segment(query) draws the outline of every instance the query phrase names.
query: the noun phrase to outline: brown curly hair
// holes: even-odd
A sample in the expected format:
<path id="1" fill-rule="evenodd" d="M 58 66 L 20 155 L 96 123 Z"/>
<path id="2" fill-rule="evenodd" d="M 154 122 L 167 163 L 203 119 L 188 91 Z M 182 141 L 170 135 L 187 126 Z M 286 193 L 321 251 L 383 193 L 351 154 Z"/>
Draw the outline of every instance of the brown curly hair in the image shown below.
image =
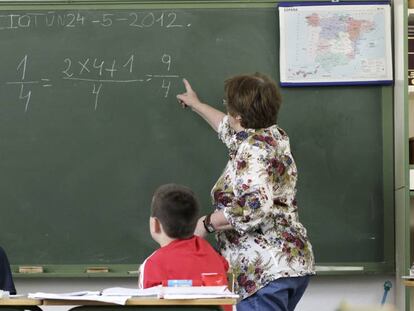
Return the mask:
<path id="1" fill-rule="evenodd" d="M 241 126 L 245 128 L 254 128 L 252 129 L 266 128 L 277 123 L 278 112 L 281 105 L 281 95 L 276 84 L 272 79 L 265 75 L 260 73 L 246 75 L 239 75 L 231 78 L 225 81 L 225 100 L 227 103 L 227 109 L 229 114 L 234 117 L 241 116 Z"/>

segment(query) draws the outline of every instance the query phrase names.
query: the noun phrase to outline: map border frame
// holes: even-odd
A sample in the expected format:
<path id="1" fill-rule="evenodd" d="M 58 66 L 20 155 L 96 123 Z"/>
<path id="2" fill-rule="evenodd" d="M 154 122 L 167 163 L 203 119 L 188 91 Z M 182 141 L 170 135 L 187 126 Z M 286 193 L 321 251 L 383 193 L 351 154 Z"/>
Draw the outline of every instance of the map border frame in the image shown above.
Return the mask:
<path id="1" fill-rule="evenodd" d="M 392 48 L 392 37 L 391 33 L 392 29 L 391 20 L 391 6 L 390 1 L 386 0 L 384 1 L 345 1 L 341 2 L 337 1 L 327 2 L 329 1 L 321 2 L 316 1 L 302 2 L 282 2 L 278 4 L 279 18 L 280 45 L 279 50 L 280 85 L 290 87 L 328 85 L 391 85 L 393 82 L 393 71 Z M 377 5 L 382 5 L 387 7 L 386 17 L 384 18 L 385 32 L 385 49 L 384 53 L 386 57 L 386 63 L 387 79 L 376 80 L 374 79 L 358 79 L 358 76 L 354 79 L 340 80 L 331 79 L 306 81 L 306 77 L 301 81 L 293 81 L 287 78 L 287 73 L 283 70 L 288 67 L 284 65 L 285 56 L 287 52 L 285 49 L 285 41 L 282 32 L 284 19 L 281 17 L 284 13 L 280 8 L 292 7 L 315 6 L 313 7 L 328 6 L 346 6 Z"/>

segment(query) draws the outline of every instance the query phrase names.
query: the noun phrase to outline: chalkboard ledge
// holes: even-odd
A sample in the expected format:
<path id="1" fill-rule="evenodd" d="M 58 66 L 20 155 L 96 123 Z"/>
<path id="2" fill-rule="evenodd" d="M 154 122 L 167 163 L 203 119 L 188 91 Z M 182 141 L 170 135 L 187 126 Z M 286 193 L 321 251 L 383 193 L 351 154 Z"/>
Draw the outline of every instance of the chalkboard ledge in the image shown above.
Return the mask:
<path id="1" fill-rule="evenodd" d="M 114 277 L 138 277 L 138 264 L 131 265 L 115 264 L 107 265 L 103 264 L 73 265 L 42 265 L 36 264 L 36 266 L 43 266 L 43 273 L 19 273 L 19 268 L 23 265 L 12 265 L 11 270 L 12 268 L 13 277 L 18 278 L 46 278 L 50 277 L 57 278 L 55 277 L 70 278 L 91 278 Z M 93 272 L 86 272 L 88 271 L 95 271 Z"/>
<path id="2" fill-rule="evenodd" d="M 95 278 L 111 278 L 115 277 L 119 278 L 136 278 L 138 275 L 138 265 L 43 265 L 43 273 L 19 273 L 19 265 L 13 265 L 12 268 L 13 276 L 16 278 Z M 358 263 L 317 263 L 316 268 L 317 275 L 358 275 L 395 273 L 394 263 L 381 262 L 381 263 L 368 262 Z M 91 267 L 104 267 L 108 268 L 108 272 L 99 272 L 89 273 L 85 272 Z"/>
<path id="3" fill-rule="evenodd" d="M 316 271 L 317 275 L 359 275 L 376 274 L 380 274 L 395 273 L 395 267 L 394 263 L 384 262 L 357 262 L 353 263 L 316 263 Z"/>

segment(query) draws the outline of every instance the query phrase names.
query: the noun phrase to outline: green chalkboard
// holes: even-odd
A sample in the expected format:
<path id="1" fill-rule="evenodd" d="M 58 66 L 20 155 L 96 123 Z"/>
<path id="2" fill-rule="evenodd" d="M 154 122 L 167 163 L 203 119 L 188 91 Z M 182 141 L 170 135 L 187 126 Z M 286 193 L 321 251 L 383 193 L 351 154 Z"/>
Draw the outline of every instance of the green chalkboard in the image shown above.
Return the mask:
<path id="1" fill-rule="evenodd" d="M 224 79 L 238 73 L 264 72 L 278 80 L 278 17 L 276 6 L 254 7 L 242 3 L 216 7 L 198 4 L 154 6 L 135 4 L 117 6 L 107 4 L 57 6 L 48 5 L 2 6 L 0 16 L 0 242 L 7 251 L 14 268 L 20 265 L 44 265 L 47 272 L 71 276 L 81 272 L 77 267 L 97 265 L 121 267 L 118 276 L 145 259 L 156 247 L 148 232 L 149 209 L 152 192 L 160 183 L 175 182 L 191 186 L 201 199 L 204 213 L 211 209 L 209 192 L 227 161 L 226 150 L 206 123 L 189 110 L 182 109 L 175 99 L 176 94 L 183 91 L 182 78 L 188 78 L 203 100 L 221 108 Z M 313 87 L 282 90 L 284 100 L 279 123 L 290 134 L 292 147 L 299 169 L 298 197 L 301 219 L 307 227 L 314 246 L 317 263 L 361 264 L 379 270 L 391 270 L 393 261 L 392 163 L 392 102 L 390 89 L 378 86 Z"/>

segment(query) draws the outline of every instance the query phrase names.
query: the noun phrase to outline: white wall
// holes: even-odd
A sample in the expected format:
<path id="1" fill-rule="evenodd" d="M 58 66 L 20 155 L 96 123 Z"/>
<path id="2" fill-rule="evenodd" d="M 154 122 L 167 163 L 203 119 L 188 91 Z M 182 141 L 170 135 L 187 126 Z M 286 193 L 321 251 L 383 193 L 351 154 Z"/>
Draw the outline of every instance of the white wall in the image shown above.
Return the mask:
<path id="1" fill-rule="evenodd" d="M 409 256 L 411 244 L 410 237 L 410 224 L 409 199 L 407 193 L 408 178 L 407 165 L 408 163 L 407 140 L 409 125 L 408 111 L 406 106 L 408 94 L 407 93 L 407 65 L 404 60 L 407 53 L 407 28 L 406 19 L 407 13 L 406 0 L 392 0 L 394 16 L 394 54 L 394 125 L 395 139 L 394 143 L 395 157 L 395 228 L 396 271 L 396 278 L 407 274 L 407 269 L 410 264 L 410 260 Z M 409 310 L 409 306 L 406 303 L 406 293 L 405 288 L 400 281 L 396 286 L 396 304 L 399 311 Z"/>
<path id="2" fill-rule="evenodd" d="M 383 295 L 384 281 L 389 280 L 392 282 L 393 286 L 389 292 L 387 299 L 387 303 L 394 303 L 395 293 L 394 295 L 395 281 L 393 276 L 383 275 L 385 276 L 317 276 L 312 278 L 309 286 L 304 296 L 298 305 L 295 311 L 334 311 L 343 299 L 351 304 L 361 305 L 376 304 L 380 303 Z M 53 292 L 65 292 L 85 289 L 90 290 L 99 290 L 104 288 L 117 286 L 128 287 L 132 287 L 136 286 L 136 279 L 73 279 L 19 279 L 15 279 L 17 291 L 21 294 L 38 291 Z M 68 309 L 67 307 L 41 307 L 46 311 L 62 311 Z"/>

